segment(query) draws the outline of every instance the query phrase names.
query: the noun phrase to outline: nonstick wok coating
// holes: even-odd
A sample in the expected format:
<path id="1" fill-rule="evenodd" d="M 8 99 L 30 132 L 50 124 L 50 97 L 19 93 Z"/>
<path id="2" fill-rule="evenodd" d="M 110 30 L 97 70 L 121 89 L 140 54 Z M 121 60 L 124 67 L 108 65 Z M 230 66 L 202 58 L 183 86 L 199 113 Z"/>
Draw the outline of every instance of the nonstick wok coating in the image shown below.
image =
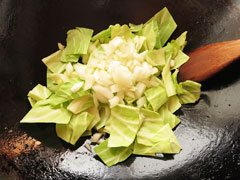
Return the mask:
<path id="1" fill-rule="evenodd" d="M 81 139 L 74 148 L 57 138 L 53 124 L 26 124 L 20 125 L 19 122 L 30 108 L 27 98 L 27 92 L 39 83 L 45 84 L 46 74 L 46 69 L 41 59 L 57 50 L 57 42 L 65 43 L 66 31 L 77 26 L 91 28 L 98 32 L 113 24 L 118 23 L 122 24 L 130 22 L 136 24 L 143 23 L 165 6 L 169 9 L 177 23 L 178 27 L 172 38 L 176 37 L 186 30 L 188 31 L 188 44 L 185 50 L 186 52 L 207 44 L 240 38 L 240 0 L 147 0 L 78 0 L 73 1 L 53 0 L 46 1 L 38 0 L 31 1 L 25 0 L 0 0 L 0 122 L 0 179 L 39 179 L 43 180 L 79 179 L 172 179 L 178 180 L 183 179 L 240 179 L 240 130 L 240 94 L 240 61 L 236 62 L 207 81 L 203 82 L 203 92 L 200 100 L 197 104 L 183 106 L 178 115 L 182 121 L 175 131 L 177 137 L 183 149 L 178 155 L 166 155 L 158 158 L 138 156 L 132 156 L 126 161 L 112 167 L 108 168 L 95 156 L 84 148 L 79 148 L 86 139 Z"/>

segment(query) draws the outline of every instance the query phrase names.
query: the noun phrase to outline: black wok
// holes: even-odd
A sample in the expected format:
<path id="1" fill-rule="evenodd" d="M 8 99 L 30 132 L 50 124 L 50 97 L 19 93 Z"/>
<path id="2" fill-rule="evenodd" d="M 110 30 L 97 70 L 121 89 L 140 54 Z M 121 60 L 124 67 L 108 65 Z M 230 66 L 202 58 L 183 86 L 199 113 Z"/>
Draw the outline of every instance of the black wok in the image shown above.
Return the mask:
<path id="1" fill-rule="evenodd" d="M 132 156 L 126 161 L 110 168 L 106 167 L 103 163 L 84 148 L 79 148 L 85 139 L 80 140 L 75 147 L 69 145 L 57 138 L 53 125 L 38 124 L 20 125 L 19 121 L 30 108 L 26 96 L 29 90 L 39 83 L 44 84 L 46 71 L 41 59 L 57 50 L 57 42 L 65 43 L 66 31 L 77 26 L 91 28 L 98 32 L 112 24 L 118 23 L 122 24 L 130 22 L 136 24 L 145 22 L 159 10 L 166 6 L 170 11 L 179 26 L 173 37 L 177 37 L 183 31 L 188 30 L 188 44 L 186 48 L 186 52 L 207 44 L 240 38 L 240 0 L 234 0 L 124 0 L 81 0 L 75 1 L 51 0 L 47 1 L 39 0 L 30 1 L 26 0 L 0 0 L 0 163 L 0 179 L 36 179 L 41 180 L 54 179 L 58 180 L 65 179 L 186 179 L 240 179 L 240 100 L 240 61 L 236 62 L 207 81 L 203 82 L 203 92 L 200 100 L 197 104 L 184 106 L 178 114 L 182 121 L 175 131 L 177 137 L 183 149 L 178 155 L 166 155 L 156 158 L 136 156 Z"/>

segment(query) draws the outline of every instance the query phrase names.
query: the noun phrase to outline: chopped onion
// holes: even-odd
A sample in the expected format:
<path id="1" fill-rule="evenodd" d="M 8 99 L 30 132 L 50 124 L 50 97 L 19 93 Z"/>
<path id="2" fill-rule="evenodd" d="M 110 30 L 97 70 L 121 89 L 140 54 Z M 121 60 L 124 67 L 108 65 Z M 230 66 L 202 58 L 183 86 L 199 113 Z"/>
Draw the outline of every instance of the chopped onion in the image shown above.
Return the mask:
<path id="1" fill-rule="evenodd" d="M 135 98 L 135 96 L 134 92 L 130 91 L 128 91 L 125 93 L 127 97 L 134 98 Z"/>
<path id="2" fill-rule="evenodd" d="M 170 61 L 170 66 L 171 68 L 175 66 L 175 61 L 173 60 Z"/>
<path id="3" fill-rule="evenodd" d="M 91 54 L 88 58 L 88 63 L 85 65 L 78 63 L 74 64 L 72 69 L 71 63 L 67 65 L 66 69 L 67 74 L 73 74 L 73 68 L 81 79 L 85 81 L 84 90 L 93 89 L 94 93 L 94 104 L 98 107 L 98 102 L 110 104 L 110 107 L 114 107 L 118 104 L 125 104 L 126 97 L 128 103 L 132 102 L 141 98 L 146 88 L 150 88 L 160 83 L 153 79 L 149 79 L 154 75 L 159 72 L 158 68 L 154 67 L 150 64 L 144 60 L 147 52 L 147 50 L 139 53 L 140 48 L 145 40 L 145 37 L 137 36 L 132 41 L 128 41 L 118 36 L 110 41 L 109 43 L 99 45 L 99 43 L 94 44 L 94 46 L 91 51 Z M 77 91 L 78 87 L 77 84 L 73 89 L 73 91 Z M 143 98 L 138 102 L 142 107 Z"/>
<path id="4" fill-rule="evenodd" d="M 140 108 L 144 106 L 145 103 L 146 105 L 146 98 L 144 97 L 142 97 L 138 99 L 136 103 L 137 103 L 137 107 Z"/>
<path id="5" fill-rule="evenodd" d="M 103 96 L 101 94 L 95 93 L 95 96 L 99 102 L 104 103 L 108 103 L 108 100 Z"/>
<path id="6" fill-rule="evenodd" d="M 85 73 L 87 66 L 79 63 L 78 63 L 73 66 L 74 70 L 78 73 L 79 77 L 83 80 L 85 80 L 86 72 Z"/>
<path id="7" fill-rule="evenodd" d="M 115 85 L 111 85 L 110 88 L 111 92 L 114 93 L 118 92 L 119 90 L 119 88 L 117 84 L 113 84 Z"/>
<path id="8" fill-rule="evenodd" d="M 63 82 L 64 83 L 69 81 L 69 78 L 64 74 L 50 74 L 51 79 L 55 82 L 55 83 L 60 84 Z"/>
<path id="9" fill-rule="evenodd" d="M 100 141 L 98 140 L 102 137 L 102 133 L 95 133 L 91 138 L 91 142 L 96 143 L 98 141 Z"/>
<path id="10" fill-rule="evenodd" d="M 110 108 L 111 108 L 117 105 L 118 103 L 119 105 L 120 98 L 118 96 L 114 96 L 113 98 L 109 100 Z"/>
<path id="11" fill-rule="evenodd" d="M 141 97 L 144 91 L 145 91 L 146 85 L 144 83 L 140 82 L 138 82 L 137 86 L 136 84 L 136 89 L 135 93 L 137 97 L 137 98 Z"/>
<path id="12" fill-rule="evenodd" d="M 119 66 L 114 68 L 114 71 L 112 71 L 112 74 L 114 82 L 119 85 L 119 87 L 123 88 L 124 89 L 129 88 L 133 85 L 132 80 L 132 74 L 127 67 L 121 65 Z"/>
<path id="13" fill-rule="evenodd" d="M 110 90 L 109 88 L 104 87 L 100 85 L 95 85 L 91 88 L 97 93 L 100 94 L 105 97 L 105 98 L 110 99 L 114 96 L 113 95 Z"/>
<path id="14" fill-rule="evenodd" d="M 88 143 L 87 142 L 84 146 L 88 151 L 92 152 L 92 149 L 90 144 Z"/>
<path id="15" fill-rule="evenodd" d="M 78 91 L 79 91 L 83 84 L 83 82 L 79 82 L 79 83 L 74 84 L 71 89 L 72 92 L 75 93 Z"/>
<path id="16" fill-rule="evenodd" d="M 93 92 L 93 98 L 94 104 L 97 108 L 99 105 L 98 100 L 95 92 Z"/>
<path id="17" fill-rule="evenodd" d="M 91 88 L 92 88 L 92 87 L 94 83 L 94 76 L 90 74 L 86 76 L 84 88 L 85 91 Z"/>
<path id="18" fill-rule="evenodd" d="M 66 72 L 69 77 L 70 75 L 73 71 L 73 67 L 71 63 L 69 62 L 66 67 Z"/>
<path id="19" fill-rule="evenodd" d="M 115 48 L 124 43 L 124 42 L 122 38 L 117 36 L 117 37 L 114 38 L 114 39 L 110 41 L 110 46 L 116 47 Z"/>

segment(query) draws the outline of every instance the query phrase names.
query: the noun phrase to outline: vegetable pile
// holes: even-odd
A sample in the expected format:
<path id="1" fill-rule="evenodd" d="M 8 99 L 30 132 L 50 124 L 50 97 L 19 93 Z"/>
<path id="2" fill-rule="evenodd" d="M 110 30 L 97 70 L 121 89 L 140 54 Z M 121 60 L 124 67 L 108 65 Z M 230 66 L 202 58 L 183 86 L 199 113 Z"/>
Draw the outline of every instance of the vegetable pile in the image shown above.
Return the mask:
<path id="1" fill-rule="evenodd" d="M 92 142 L 100 144 L 93 149 L 108 167 L 127 159 L 132 154 L 154 156 L 158 153 L 179 153 L 181 149 L 172 129 L 180 123 L 180 119 L 174 114 L 183 104 L 195 102 L 199 99 L 201 84 L 188 80 L 180 83 L 177 80 L 178 68 L 190 58 L 182 52 L 186 42 L 186 32 L 182 33 L 177 39 L 166 43 L 177 26 L 166 7 L 144 24 L 136 25 L 132 24 L 126 25 L 110 25 L 109 28 L 93 36 L 93 30 L 78 27 L 67 32 L 67 43 L 66 47 L 59 43 L 59 50 L 42 60 L 47 67 L 47 85 L 45 86 L 39 84 L 28 93 L 28 98 L 31 104 L 32 108 L 21 121 L 21 123 L 56 123 L 56 134 L 63 140 L 74 145 L 81 136 L 91 136 L 93 132 L 97 132 L 92 136 Z"/>

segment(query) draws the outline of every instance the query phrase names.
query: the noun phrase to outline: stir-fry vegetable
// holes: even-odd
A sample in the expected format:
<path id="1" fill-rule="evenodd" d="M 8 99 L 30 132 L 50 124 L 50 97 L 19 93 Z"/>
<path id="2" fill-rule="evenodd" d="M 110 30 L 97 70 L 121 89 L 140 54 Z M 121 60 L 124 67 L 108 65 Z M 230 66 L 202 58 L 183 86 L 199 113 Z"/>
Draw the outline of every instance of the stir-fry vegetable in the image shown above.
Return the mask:
<path id="1" fill-rule="evenodd" d="M 42 60 L 47 67 L 47 85 L 43 86 L 39 84 L 29 92 L 28 97 L 32 108 L 21 121 L 21 123 L 56 123 L 56 131 L 58 136 L 65 141 L 74 145 L 81 136 L 91 135 L 94 130 L 99 132 L 92 137 L 93 142 L 100 143 L 94 150 L 108 167 L 127 159 L 132 154 L 154 156 L 158 153 L 180 153 L 181 147 L 172 129 L 180 123 L 180 119 L 174 114 L 183 104 L 196 102 L 199 98 L 201 84 L 191 81 L 177 83 L 178 68 L 190 58 L 182 52 L 186 42 L 186 32 L 182 33 L 177 39 L 166 43 L 177 26 L 166 7 L 144 24 L 136 25 L 132 24 L 126 25 L 111 25 L 106 29 L 92 37 L 93 30 L 79 27 L 68 31 L 66 48 L 59 43 L 59 50 Z M 105 139 L 101 138 L 104 134 Z"/>

